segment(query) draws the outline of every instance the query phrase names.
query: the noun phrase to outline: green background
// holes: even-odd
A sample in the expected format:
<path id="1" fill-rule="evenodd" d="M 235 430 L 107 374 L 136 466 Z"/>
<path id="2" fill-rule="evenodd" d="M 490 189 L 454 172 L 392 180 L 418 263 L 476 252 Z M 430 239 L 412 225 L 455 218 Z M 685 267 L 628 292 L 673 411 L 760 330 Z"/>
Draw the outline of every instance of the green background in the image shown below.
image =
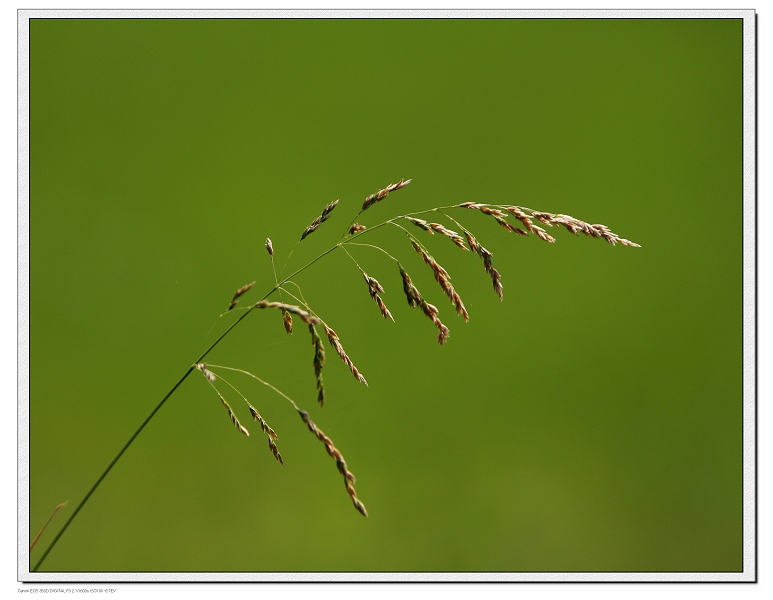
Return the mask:
<path id="1" fill-rule="evenodd" d="M 742 567 L 742 32 L 740 20 L 184 20 L 35 20 L 30 23 L 30 531 L 37 532 L 58 502 L 69 501 L 31 555 L 34 562 L 114 455 L 205 346 L 235 318 L 216 319 L 240 285 L 258 280 L 244 304 L 271 290 L 274 275 L 262 242 L 271 236 L 280 269 L 303 230 L 329 201 L 342 200 L 328 222 L 295 249 L 284 273 L 299 267 L 335 243 L 368 194 L 404 177 L 414 180 L 360 217 L 369 226 L 399 214 L 467 201 L 523 205 L 605 224 L 643 248 L 623 247 L 553 229 L 556 245 L 513 235 L 477 211 L 454 212 L 494 255 L 506 296 L 500 304 L 479 259 L 438 236 L 420 238 L 449 272 L 471 315 L 469 324 L 459 319 L 399 230 L 385 227 L 361 238 L 399 257 L 452 332 L 448 344 L 439 348 L 431 322 L 407 306 L 395 265 L 379 251 L 360 247 L 350 252 L 382 285 L 396 324 L 382 320 L 353 262 L 338 250 L 295 278 L 312 308 L 332 326 L 371 386 L 360 386 L 328 347 L 326 406 L 317 407 L 308 331 L 285 335 L 278 312 L 260 311 L 244 320 L 207 360 L 253 371 L 295 398 L 344 453 L 370 517 L 354 511 L 333 461 L 286 402 L 245 378 L 231 377 L 278 433 L 285 468 L 278 466 L 240 398 L 222 387 L 252 437 L 238 435 L 214 392 L 197 372 L 184 382 L 112 471 L 42 565 L 49 571 L 740 571 Z"/>

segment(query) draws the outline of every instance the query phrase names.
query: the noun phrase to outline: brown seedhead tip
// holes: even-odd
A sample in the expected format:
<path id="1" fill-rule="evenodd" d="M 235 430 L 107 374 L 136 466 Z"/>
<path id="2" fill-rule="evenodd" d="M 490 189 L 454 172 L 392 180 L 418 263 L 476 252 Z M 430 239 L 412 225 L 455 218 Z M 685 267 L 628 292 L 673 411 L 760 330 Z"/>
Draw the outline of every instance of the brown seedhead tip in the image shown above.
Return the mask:
<path id="1" fill-rule="evenodd" d="M 368 385 L 366 379 L 361 374 L 345 351 L 341 344 L 338 336 L 335 331 L 323 322 L 322 324 L 325 330 L 327 336 L 331 344 L 341 359 L 351 372 L 356 379 L 367 386 Z"/>
<path id="2" fill-rule="evenodd" d="M 220 399 L 223 406 L 225 407 L 232 422 L 240 432 L 247 436 L 250 435 L 248 430 L 243 426 L 242 426 L 229 404 L 218 390 L 215 390 L 217 394 Z"/>
<path id="3" fill-rule="evenodd" d="M 266 238 L 265 245 L 266 249 L 269 254 L 269 255 L 273 257 L 274 253 L 272 242 L 270 238 Z"/>
<path id="4" fill-rule="evenodd" d="M 411 181 L 410 179 L 406 180 L 401 180 L 397 183 L 391 184 L 385 188 L 374 193 L 368 196 L 365 200 L 362 207 L 361 212 L 365 211 L 374 204 L 384 199 L 389 193 L 400 189 L 408 185 Z"/>
<path id="5" fill-rule="evenodd" d="M 271 437 L 267 437 L 269 448 L 272 453 L 277 461 L 284 467 L 283 459 L 279 451 L 275 441 Z"/>
<path id="6" fill-rule="evenodd" d="M 326 360 L 324 347 L 322 343 L 322 340 L 313 324 L 309 323 L 309 328 L 312 338 L 312 344 L 314 347 L 314 356 L 313 363 L 317 387 L 318 399 L 320 406 L 324 405 L 325 393 L 322 375 L 321 372 Z"/>
<path id="7" fill-rule="evenodd" d="M 301 241 L 310 234 L 314 232 L 319 226 L 329 218 L 330 214 L 335 208 L 340 200 L 335 200 L 324 207 L 322 213 L 319 217 L 315 218 L 313 222 L 305 229 L 301 237 Z"/>
<path id="8" fill-rule="evenodd" d="M 611 231 L 607 226 L 600 224 L 590 224 L 570 216 L 562 214 L 554 214 L 546 212 L 534 211 L 529 210 L 531 217 L 546 225 L 551 226 L 555 225 L 562 226 L 575 235 L 582 233 L 590 237 L 605 239 L 610 244 L 615 245 L 619 243 L 622 245 L 634 247 L 640 247 L 640 245 L 620 237 Z M 508 207 L 509 210 L 515 207 Z"/>
<path id="9" fill-rule="evenodd" d="M 322 432 L 310 418 L 307 412 L 302 410 L 298 410 L 299 414 L 309 430 L 324 444 L 327 452 L 336 462 L 337 470 L 342 474 L 347 492 L 351 499 L 355 507 L 363 516 L 367 516 L 367 512 L 363 503 L 357 497 L 356 491 L 354 487 L 355 477 L 348 468 L 345 459 L 329 437 Z"/>
<path id="10" fill-rule="evenodd" d="M 369 288 L 369 293 L 371 297 L 377 304 L 382 315 L 386 319 L 391 319 L 394 323 L 394 318 L 379 295 L 379 293 L 383 293 L 384 289 L 376 279 L 369 276 L 363 272 L 363 276 Z"/>
<path id="11" fill-rule="evenodd" d="M 243 286 L 236 291 L 230 304 L 228 310 L 232 310 L 238 303 L 238 299 L 248 291 L 254 286 L 256 282 L 254 281 L 250 283 Z"/>
<path id="12" fill-rule="evenodd" d="M 366 226 L 357 223 L 353 223 L 347 232 L 351 235 L 364 231 L 366 228 Z"/>
<path id="13" fill-rule="evenodd" d="M 476 253 L 480 256 L 483 261 L 485 270 L 491 277 L 493 287 L 501 302 L 503 299 L 503 291 L 501 281 L 501 276 L 497 270 L 493 267 L 493 254 L 484 247 L 478 243 L 476 239 L 472 235 L 465 231 L 471 246 L 471 249 L 474 245 Z"/>

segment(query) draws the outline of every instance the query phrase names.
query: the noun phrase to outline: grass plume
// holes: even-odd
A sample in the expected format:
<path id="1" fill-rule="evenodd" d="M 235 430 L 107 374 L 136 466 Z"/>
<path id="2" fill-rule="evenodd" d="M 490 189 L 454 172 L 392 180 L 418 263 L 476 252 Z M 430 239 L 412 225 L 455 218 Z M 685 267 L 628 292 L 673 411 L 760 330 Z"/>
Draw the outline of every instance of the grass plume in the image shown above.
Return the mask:
<path id="1" fill-rule="evenodd" d="M 216 385 L 221 381 L 228 385 L 244 399 L 251 415 L 266 435 L 270 451 L 280 464 L 285 464 L 276 444 L 277 436 L 258 411 L 232 384 L 210 370 L 216 366 L 202 362 L 223 340 L 236 327 L 256 309 L 274 308 L 281 312 L 285 331 L 292 333 L 294 316 L 308 326 L 314 351 L 313 363 L 319 404 L 324 405 L 325 393 L 322 372 L 325 361 L 325 348 L 316 326 L 321 324 L 331 345 L 356 379 L 368 385 L 344 349 L 336 332 L 310 310 L 301 293 L 299 303 L 306 307 L 267 299 L 276 292 L 287 293 L 286 284 L 298 285 L 294 279 L 322 259 L 340 248 L 353 259 L 347 248 L 361 247 L 382 252 L 397 264 L 409 307 L 420 309 L 438 330 L 438 343 L 443 346 L 449 338 L 449 329 L 440 321 L 438 309 L 423 297 L 398 259 L 379 246 L 354 241 L 390 224 L 408 234 L 414 249 L 430 268 L 443 294 L 449 298 L 457 313 L 467 321 L 469 315 L 446 270 L 434 259 L 425 246 L 397 222 L 405 219 L 426 232 L 448 238 L 458 247 L 478 255 L 499 299 L 503 298 L 501 275 L 493 265 L 493 256 L 464 225 L 446 213 L 458 209 L 477 211 L 491 218 L 500 226 L 520 236 L 534 235 L 550 244 L 557 240 L 542 227 L 562 227 L 575 235 L 583 234 L 616 245 L 640 247 L 637 243 L 621 237 L 602 224 L 592 224 L 564 214 L 537 211 L 523 206 L 466 202 L 398 215 L 377 224 L 368 226 L 355 222 L 362 213 L 394 192 L 407 186 L 412 180 L 402 179 L 366 197 L 361 208 L 339 242 L 287 276 L 278 277 L 274 260 L 275 250 L 270 238 L 266 238 L 265 247 L 271 258 L 274 285 L 255 303 L 238 311 L 233 310 L 241 297 L 254 287 L 255 281 L 236 290 L 228 309 L 221 316 L 233 320 L 192 364 L 144 420 L 91 487 L 49 545 L 32 570 L 37 570 L 80 511 L 114 466 L 151 420 L 194 370 L 198 370 L 217 395 L 235 427 L 246 436 L 250 435 Z M 301 417 L 307 427 L 325 446 L 327 452 L 335 461 L 353 505 L 362 515 L 367 516 L 366 506 L 358 499 L 354 486 L 354 477 L 340 452 L 329 438 L 297 403 L 270 383 L 251 373 L 234 367 L 218 366 L 245 374 L 277 393 L 291 404 Z M 384 318 L 395 321 L 380 296 L 385 290 L 376 279 L 368 275 L 355 261 L 368 286 L 369 292 Z M 319 216 L 302 232 L 301 241 L 318 229 L 329 217 L 338 204 L 337 200 L 326 205 Z M 432 220 L 420 217 L 440 214 L 454 223 L 461 233 Z M 294 253 L 290 250 L 284 265 Z"/>

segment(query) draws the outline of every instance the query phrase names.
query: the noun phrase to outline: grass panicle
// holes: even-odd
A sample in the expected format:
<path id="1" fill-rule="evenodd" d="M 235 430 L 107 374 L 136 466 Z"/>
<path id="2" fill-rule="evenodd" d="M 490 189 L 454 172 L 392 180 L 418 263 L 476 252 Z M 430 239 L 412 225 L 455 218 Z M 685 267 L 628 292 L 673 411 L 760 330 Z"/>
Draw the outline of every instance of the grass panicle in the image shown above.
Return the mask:
<path id="1" fill-rule="evenodd" d="M 308 326 L 314 351 L 313 363 L 319 404 L 324 405 L 325 393 L 322 372 L 325 361 L 325 347 L 316 326 L 321 324 L 331 345 L 356 379 L 366 385 L 366 381 L 344 349 L 336 332 L 311 311 L 294 278 L 334 251 L 341 249 L 353 260 L 363 275 L 371 296 L 385 319 L 395 320 L 381 298 L 384 288 L 359 265 L 347 248 L 362 247 L 378 250 L 396 263 L 399 269 L 406 298 L 410 307 L 419 309 L 431 320 L 438 331 L 438 343 L 443 346 L 451 333 L 438 317 L 439 310 L 423 297 L 398 259 L 381 247 L 355 240 L 387 225 L 394 225 L 408 235 L 414 249 L 430 268 L 443 293 L 449 298 L 457 313 L 467 321 L 469 315 L 447 272 L 415 237 L 396 221 L 407 220 L 423 231 L 449 238 L 459 248 L 468 249 L 479 256 L 499 299 L 503 299 L 501 275 L 493 265 L 493 254 L 483 246 L 469 230 L 446 211 L 461 209 L 478 211 L 494 219 L 498 225 L 520 236 L 534 235 L 549 243 L 557 241 L 541 226 L 560 226 L 575 235 L 581 234 L 605 240 L 612 245 L 641 246 L 614 233 L 605 225 L 588 223 L 567 215 L 536 211 L 522 206 L 466 202 L 398 215 L 368 228 L 356 221 L 359 215 L 394 192 L 407 186 L 412 180 L 402 179 L 366 197 L 360 209 L 340 241 L 286 277 L 278 277 L 274 260 L 274 248 L 270 238 L 265 239 L 265 248 L 270 256 L 275 285 L 258 301 L 244 310 L 194 362 L 140 425 L 82 499 L 33 568 L 37 570 L 74 519 L 117 462 L 155 415 L 194 370 L 198 370 L 216 393 L 235 427 L 247 437 L 250 433 L 241 423 L 233 410 L 216 386 L 221 382 L 229 386 L 244 399 L 253 418 L 267 437 L 269 449 L 280 464 L 285 464 L 276 444 L 277 435 L 247 398 L 223 377 L 212 372 L 211 368 L 227 369 L 248 375 L 284 398 L 300 415 L 309 430 L 323 443 L 329 455 L 334 458 L 354 507 L 364 516 L 368 514 L 363 503 L 358 499 L 354 486 L 355 479 L 340 452 L 297 403 L 270 383 L 247 371 L 220 365 L 208 365 L 203 361 L 227 335 L 255 309 L 275 308 L 281 311 L 285 331 L 292 333 L 294 316 Z M 302 232 L 301 241 L 315 231 L 327 220 L 338 204 L 337 200 L 326 205 L 319 216 Z M 228 309 L 221 316 L 232 315 L 240 298 L 254 286 L 254 281 L 236 290 Z M 462 234 L 441 224 L 420 218 L 430 214 L 439 214 L 454 223 Z M 286 293 L 302 306 L 267 299 L 276 292 Z M 299 298 L 288 291 L 285 284 L 298 286 Z M 294 253 L 290 250 L 284 265 Z"/>
<path id="2" fill-rule="evenodd" d="M 332 212 L 338 204 L 340 200 L 335 200 L 324 207 L 321 215 L 316 218 L 312 222 L 304 231 L 300 239 L 301 242 L 309 235 L 315 231 L 321 224 L 327 220 Z"/>
<path id="3" fill-rule="evenodd" d="M 319 440 L 323 442 L 329 455 L 335 459 L 337 468 L 343 477 L 346 489 L 355 507 L 363 516 L 367 517 L 368 513 L 364 505 L 358 498 L 354 487 L 355 479 L 354 475 L 349 470 L 345 460 L 341 453 L 335 446 L 331 439 L 321 430 L 316 425 L 310 418 L 307 412 L 302 410 L 298 410 L 299 415 L 309 429 Z"/>

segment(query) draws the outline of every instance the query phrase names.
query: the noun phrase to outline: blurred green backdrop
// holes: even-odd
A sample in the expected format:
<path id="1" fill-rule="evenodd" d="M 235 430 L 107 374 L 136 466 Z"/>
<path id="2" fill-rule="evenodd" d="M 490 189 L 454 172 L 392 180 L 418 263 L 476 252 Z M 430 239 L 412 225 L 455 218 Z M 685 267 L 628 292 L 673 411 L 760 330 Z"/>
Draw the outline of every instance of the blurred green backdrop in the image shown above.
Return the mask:
<path id="1" fill-rule="evenodd" d="M 338 250 L 296 278 L 310 304 L 336 331 L 371 387 L 360 386 L 328 347 L 326 406 L 317 407 L 308 333 L 285 334 L 278 314 L 252 314 L 208 357 L 211 362 L 249 369 L 296 398 L 345 455 L 371 517 L 364 519 L 353 509 L 333 462 L 284 400 L 233 376 L 278 434 L 285 467 L 278 466 L 238 396 L 228 398 L 253 437 L 238 435 L 209 385 L 196 373 L 181 386 L 112 471 L 42 566 L 49 571 L 738 571 L 742 569 L 742 33 L 740 20 L 311 20 L 32 20 L 31 24 L 31 189 L 30 530 L 35 534 L 58 502 L 70 501 L 31 556 L 34 563 L 110 459 L 206 345 L 234 319 L 216 320 L 238 286 L 257 279 L 253 301 L 271 288 L 274 277 L 262 242 L 272 237 L 280 269 L 302 231 L 329 201 L 342 199 L 330 220 L 294 250 L 286 274 L 334 244 L 367 195 L 403 177 L 414 181 L 361 216 L 368 226 L 405 212 L 466 201 L 519 204 L 605 224 L 643 248 L 620 247 L 555 229 L 556 245 L 512 235 L 478 212 L 455 212 L 493 254 L 506 292 L 500 304 L 478 259 L 438 236 L 425 238 L 430 251 L 449 272 L 472 317 L 467 325 L 457 316 L 399 230 L 382 228 L 361 240 L 381 245 L 400 258 L 451 330 L 450 341 L 439 348 L 431 322 L 405 304 L 398 273 L 387 257 L 366 247 L 352 250 L 359 263 L 383 284 L 396 324 L 382 320 L 355 266 Z"/>

